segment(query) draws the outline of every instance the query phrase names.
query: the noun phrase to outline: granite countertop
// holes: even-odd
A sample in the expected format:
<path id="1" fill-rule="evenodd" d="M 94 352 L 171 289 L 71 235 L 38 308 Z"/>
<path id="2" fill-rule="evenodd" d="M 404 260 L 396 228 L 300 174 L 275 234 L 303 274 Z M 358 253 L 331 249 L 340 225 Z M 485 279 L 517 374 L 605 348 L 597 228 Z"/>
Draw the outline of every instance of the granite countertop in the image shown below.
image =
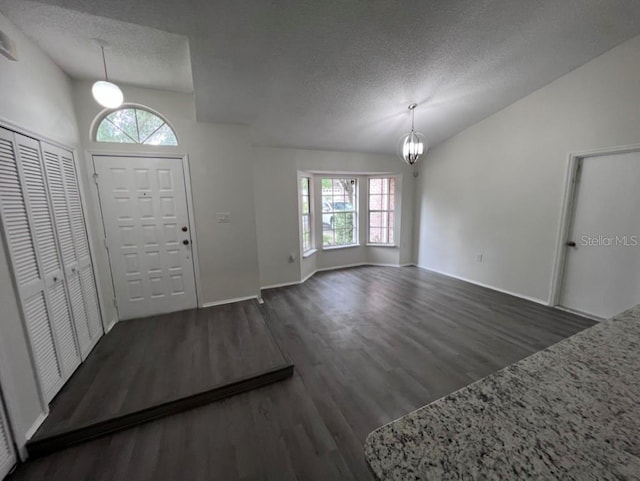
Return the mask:
<path id="1" fill-rule="evenodd" d="M 598 324 L 380 428 L 370 434 L 365 443 L 365 457 L 378 480 L 504 480 L 525 479 L 548 480 L 640 480 L 640 305 L 609 320 Z"/>

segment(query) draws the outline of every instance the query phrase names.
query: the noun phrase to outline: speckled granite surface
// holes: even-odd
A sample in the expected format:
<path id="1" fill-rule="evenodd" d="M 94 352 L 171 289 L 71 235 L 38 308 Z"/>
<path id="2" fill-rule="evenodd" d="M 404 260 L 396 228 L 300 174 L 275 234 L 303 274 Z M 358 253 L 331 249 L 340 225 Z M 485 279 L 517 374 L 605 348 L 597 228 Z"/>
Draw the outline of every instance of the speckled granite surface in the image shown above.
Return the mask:
<path id="1" fill-rule="evenodd" d="M 378 480 L 507 480 L 524 479 L 547 480 L 640 480 L 640 305 L 594 326 L 372 432 L 365 441 L 365 457 Z"/>

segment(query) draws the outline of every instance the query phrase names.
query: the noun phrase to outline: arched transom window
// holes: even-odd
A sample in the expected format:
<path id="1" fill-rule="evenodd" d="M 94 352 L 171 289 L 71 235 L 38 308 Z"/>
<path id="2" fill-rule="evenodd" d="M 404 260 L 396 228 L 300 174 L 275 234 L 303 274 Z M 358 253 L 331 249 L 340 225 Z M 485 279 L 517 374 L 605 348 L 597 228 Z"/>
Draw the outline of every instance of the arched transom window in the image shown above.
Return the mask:
<path id="1" fill-rule="evenodd" d="M 152 145 L 178 145 L 175 133 L 165 120 L 150 111 L 136 107 L 126 107 L 110 113 L 101 120 L 96 131 L 96 142 L 130 143 Z"/>

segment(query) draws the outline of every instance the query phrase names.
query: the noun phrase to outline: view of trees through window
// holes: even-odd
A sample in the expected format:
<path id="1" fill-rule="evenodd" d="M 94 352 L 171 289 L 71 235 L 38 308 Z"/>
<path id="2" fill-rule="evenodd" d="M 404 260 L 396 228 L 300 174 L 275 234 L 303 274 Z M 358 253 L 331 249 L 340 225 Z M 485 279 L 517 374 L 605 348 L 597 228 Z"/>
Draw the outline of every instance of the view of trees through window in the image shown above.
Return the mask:
<path id="1" fill-rule="evenodd" d="M 323 247 L 352 245 L 357 243 L 357 180 L 353 178 L 321 178 L 322 196 L 322 216 L 323 238 Z"/>
<path id="2" fill-rule="evenodd" d="M 130 143 L 152 145 L 178 145 L 177 139 L 174 132 L 168 124 L 160 117 L 144 109 L 130 107 L 126 107 L 110 113 L 100 122 L 96 134 L 96 141 L 101 142 Z"/>

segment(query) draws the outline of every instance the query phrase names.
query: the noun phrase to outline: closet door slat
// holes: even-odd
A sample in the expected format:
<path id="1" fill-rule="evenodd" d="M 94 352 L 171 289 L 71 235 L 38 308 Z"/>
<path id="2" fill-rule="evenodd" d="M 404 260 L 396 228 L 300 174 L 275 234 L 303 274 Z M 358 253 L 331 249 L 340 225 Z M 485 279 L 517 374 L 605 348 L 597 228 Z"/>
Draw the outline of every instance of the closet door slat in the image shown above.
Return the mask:
<path id="1" fill-rule="evenodd" d="M 61 150 L 61 159 L 67 200 L 73 231 L 77 257 L 80 268 L 80 275 L 83 298 L 85 302 L 85 308 L 90 337 L 92 345 L 103 334 L 103 330 L 97 295 L 96 283 L 90 254 L 86 224 L 86 220 L 83 209 L 77 173 L 73 156 L 71 152 Z"/>
<path id="2" fill-rule="evenodd" d="M 83 209 L 73 155 L 69 152 L 54 146 L 42 142 L 42 146 L 53 209 L 55 215 L 59 241 L 69 287 L 69 292 L 80 349 L 84 358 L 103 332 L 101 318 L 96 295 L 96 290 Z"/>
<path id="3" fill-rule="evenodd" d="M 8 421 L 3 408 L 1 396 L 0 398 L 0 479 L 4 478 L 15 464 L 17 460 L 13 445 L 11 440 Z"/>
<path id="4" fill-rule="evenodd" d="M 56 222 L 56 227 L 64 265 L 68 269 L 74 267 L 76 262 L 76 258 L 73 241 L 73 235 L 71 223 L 68 210 L 59 156 L 56 149 L 43 145 L 43 152 L 52 206 Z"/>
<path id="5" fill-rule="evenodd" d="M 78 179 L 73 156 L 70 152 L 13 131 L 0 127 L 0 218 L 16 283 L 26 329 L 44 398 L 50 402 L 103 333 L 98 300 Z"/>
<path id="6" fill-rule="evenodd" d="M 24 314 L 39 374 L 47 400 L 51 400 L 61 387 L 64 381 L 62 366 L 57 356 L 56 349 L 53 339 L 53 328 L 46 306 L 44 294 L 45 293 L 41 292 L 27 299 L 23 302 Z"/>
<path id="7" fill-rule="evenodd" d="M 89 323 L 87 317 L 81 284 L 80 273 L 75 270 L 68 278 L 68 282 L 69 294 L 73 310 L 74 319 L 80 346 L 83 353 L 91 347 L 91 338 L 89 330 Z"/>
<path id="8" fill-rule="evenodd" d="M 49 401 L 62 385 L 64 380 L 64 370 L 58 357 L 55 335 L 49 309 L 46 304 L 44 278 L 38 264 L 37 246 L 32 234 L 35 230 L 29 220 L 27 199 L 23 190 L 18 163 L 18 154 L 13 132 L 0 128 L 0 209 L 4 231 L 17 284 L 18 291 L 37 369 L 45 396 Z"/>
<path id="9" fill-rule="evenodd" d="M 5 234 L 12 250 L 13 265 L 18 284 L 25 285 L 40 279 L 34 245 L 30 233 L 30 229 L 16 162 L 12 133 L 0 128 L 0 200 L 2 204 L 2 211 Z"/>
<path id="10" fill-rule="evenodd" d="M 54 223 L 41 154 L 40 144 L 37 140 L 18 134 L 14 134 L 18 151 L 19 167 L 21 171 L 23 189 L 26 193 L 27 204 L 31 221 L 32 231 L 37 249 L 37 255 L 44 282 L 44 292 L 56 343 L 56 353 L 62 369 L 64 380 L 68 379 L 81 361 L 80 351 L 77 345 L 76 336 L 65 287 L 65 279 L 55 239 Z"/>

